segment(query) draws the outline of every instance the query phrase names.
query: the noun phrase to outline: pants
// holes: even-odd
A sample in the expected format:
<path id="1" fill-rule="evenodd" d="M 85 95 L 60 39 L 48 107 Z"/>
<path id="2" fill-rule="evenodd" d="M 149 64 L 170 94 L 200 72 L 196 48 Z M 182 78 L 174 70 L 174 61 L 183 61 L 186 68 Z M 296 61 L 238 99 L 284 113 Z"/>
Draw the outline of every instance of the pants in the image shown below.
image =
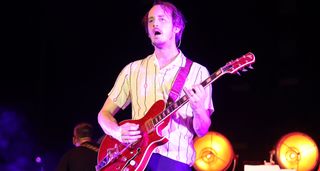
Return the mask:
<path id="1" fill-rule="evenodd" d="M 192 171 L 191 167 L 188 165 L 171 159 L 161 155 L 157 153 L 153 153 L 145 170 L 146 171 Z"/>

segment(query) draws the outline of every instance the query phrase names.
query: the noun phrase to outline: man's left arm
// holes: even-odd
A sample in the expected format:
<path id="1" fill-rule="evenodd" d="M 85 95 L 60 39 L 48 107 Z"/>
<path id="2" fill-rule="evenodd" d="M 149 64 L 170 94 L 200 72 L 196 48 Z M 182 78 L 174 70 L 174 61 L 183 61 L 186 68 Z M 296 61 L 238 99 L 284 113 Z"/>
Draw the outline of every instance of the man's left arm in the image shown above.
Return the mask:
<path id="1" fill-rule="evenodd" d="M 210 117 L 213 110 L 206 107 L 206 102 L 207 98 L 211 98 L 208 93 L 202 85 L 198 84 L 199 85 L 195 85 L 190 89 L 184 89 L 185 93 L 187 94 L 189 98 L 189 102 L 192 109 L 193 115 L 193 119 L 192 124 L 193 122 L 193 128 L 196 134 L 200 137 L 205 135 L 208 131 L 211 125 L 211 119 Z"/>

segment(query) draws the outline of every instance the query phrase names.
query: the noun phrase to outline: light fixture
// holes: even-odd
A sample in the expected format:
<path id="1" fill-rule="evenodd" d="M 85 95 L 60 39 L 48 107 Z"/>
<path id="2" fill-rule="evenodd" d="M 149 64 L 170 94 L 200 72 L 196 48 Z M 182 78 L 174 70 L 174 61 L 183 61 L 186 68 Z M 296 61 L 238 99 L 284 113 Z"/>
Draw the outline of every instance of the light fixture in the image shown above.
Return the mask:
<path id="1" fill-rule="evenodd" d="M 319 154 L 319 153 L 317 145 L 311 137 L 304 133 L 300 132 L 291 132 L 281 137 L 276 146 L 276 159 L 281 168 L 288 169 L 293 169 L 297 171 L 310 171 L 314 170 L 317 165 Z"/>
<path id="2" fill-rule="evenodd" d="M 217 132 L 210 131 L 204 136 L 195 138 L 194 143 L 194 145 L 196 153 L 196 160 L 194 166 L 194 168 L 198 171 L 224 171 L 228 169 L 231 164 L 233 159 L 234 159 L 234 152 L 231 144 L 227 138 L 223 135 Z"/>

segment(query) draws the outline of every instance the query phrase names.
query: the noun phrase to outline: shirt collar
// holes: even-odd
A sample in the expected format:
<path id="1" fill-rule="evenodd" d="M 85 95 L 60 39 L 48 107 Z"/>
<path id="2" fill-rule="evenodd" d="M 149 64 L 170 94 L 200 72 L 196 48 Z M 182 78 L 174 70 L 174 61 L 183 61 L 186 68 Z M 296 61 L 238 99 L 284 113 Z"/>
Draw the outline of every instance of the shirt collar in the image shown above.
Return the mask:
<path id="1" fill-rule="evenodd" d="M 179 53 L 175 59 L 169 64 L 165 67 L 162 69 L 170 69 L 176 67 L 184 67 L 186 63 L 186 59 L 182 52 L 181 51 L 180 49 L 179 52 Z M 158 60 L 157 59 L 155 53 L 153 53 L 152 58 L 154 62 L 155 65 L 158 66 L 159 66 Z"/>

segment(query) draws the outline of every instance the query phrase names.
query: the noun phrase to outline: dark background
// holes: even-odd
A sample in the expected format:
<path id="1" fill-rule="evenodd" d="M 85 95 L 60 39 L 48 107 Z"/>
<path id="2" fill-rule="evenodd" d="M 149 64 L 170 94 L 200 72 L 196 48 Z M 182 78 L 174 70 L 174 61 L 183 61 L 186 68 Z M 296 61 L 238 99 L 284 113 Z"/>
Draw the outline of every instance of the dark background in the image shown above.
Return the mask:
<path id="1" fill-rule="evenodd" d="M 72 147 L 72 129 L 75 124 L 82 121 L 91 122 L 95 127 L 97 140 L 102 134 L 97 121 L 97 114 L 102 106 L 118 74 L 127 63 L 144 57 L 154 51 L 141 23 L 141 19 L 151 6 L 151 0 L 120 1 L 57 1 L 37 1 L 12 2 L 5 5 L 3 25 L 3 43 L 1 55 L 1 86 L 0 94 L 1 124 L 1 167 L 5 168 L 19 160 L 30 161 L 38 167 L 42 166 L 47 171 L 52 171 L 61 156 L 67 149 Z M 301 47 L 307 43 L 305 36 L 309 30 L 300 29 L 305 20 L 297 9 L 297 1 L 293 0 L 251 0 L 239 1 L 235 0 L 213 1 L 171 0 L 185 15 L 187 22 L 181 48 L 185 55 L 208 68 L 211 74 L 230 61 L 250 52 L 256 55 L 255 69 L 238 75 L 225 75 L 213 83 L 213 96 L 215 111 L 212 117 L 212 126 L 210 130 L 220 132 L 229 139 L 240 161 L 238 167 L 241 171 L 245 162 L 262 162 L 269 159 L 269 153 L 280 137 L 290 132 L 297 131 L 306 133 L 319 142 L 319 126 L 316 117 L 319 112 L 315 105 L 315 65 L 314 56 L 303 51 Z M 16 166 L 27 170 L 33 167 L 26 163 Z M 36 165 L 33 159 L 38 156 L 42 157 L 42 163 Z"/>

